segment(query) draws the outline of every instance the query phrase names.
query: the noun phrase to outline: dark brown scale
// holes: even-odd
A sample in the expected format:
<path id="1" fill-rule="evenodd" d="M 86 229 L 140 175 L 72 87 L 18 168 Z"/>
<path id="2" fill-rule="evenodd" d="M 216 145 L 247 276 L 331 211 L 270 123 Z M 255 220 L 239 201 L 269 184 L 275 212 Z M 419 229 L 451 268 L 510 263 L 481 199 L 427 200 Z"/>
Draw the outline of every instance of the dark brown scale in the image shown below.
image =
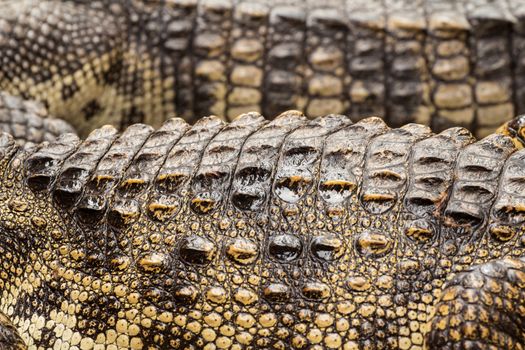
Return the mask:
<path id="1" fill-rule="evenodd" d="M 26 176 L 28 185 L 35 191 L 40 191 L 48 188 L 57 175 L 64 160 L 75 151 L 80 142 L 79 138 L 73 134 L 64 134 L 54 141 L 42 144 L 38 151 L 30 156 L 26 161 Z"/>
<path id="2" fill-rule="evenodd" d="M 270 186 L 275 165 L 278 160 L 280 147 L 288 133 L 304 124 L 306 119 L 302 114 L 296 113 L 285 113 L 263 127 L 248 138 L 245 143 L 237 164 L 236 170 L 231 188 L 231 201 L 238 208 L 242 210 L 256 211 L 266 202 L 268 194 L 266 189 Z"/>
<path id="3" fill-rule="evenodd" d="M 367 230 L 356 237 L 354 242 L 356 250 L 362 255 L 366 257 L 380 257 L 390 252 L 393 248 L 393 243 L 392 238 L 388 236 L 388 234 L 378 231 L 371 230 Z"/>
<path id="4" fill-rule="evenodd" d="M 264 96 L 263 105 L 263 114 L 270 117 L 278 115 L 287 109 L 302 109 L 300 98 L 303 94 L 304 67 L 305 63 L 304 44 L 306 37 L 306 13 L 303 2 L 296 6 L 277 6 L 272 8 L 269 17 L 269 28 L 265 48 L 266 52 L 264 72 L 265 79 L 263 86 Z"/>
<path id="5" fill-rule="evenodd" d="M 210 143 L 206 148 L 202 156 L 201 163 L 194 176 L 191 186 L 193 195 L 191 199 L 191 207 L 196 213 L 203 214 L 213 211 L 221 202 L 230 185 L 234 170 L 231 165 L 238 157 L 246 138 L 266 123 L 263 117 L 256 113 L 250 113 L 241 116 L 223 129 Z"/>
<path id="6" fill-rule="evenodd" d="M 362 176 L 362 169 L 364 161 L 366 149 L 371 138 L 388 130 L 386 125 L 380 118 L 371 118 L 360 121 L 356 124 L 345 127 L 327 137 L 322 157 L 318 193 L 319 197 L 326 203 L 329 211 L 338 209 L 355 191 L 360 183 Z"/>
<path id="7" fill-rule="evenodd" d="M 200 163 L 204 150 L 210 141 L 225 125 L 223 121 L 216 117 L 201 118 L 179 141 L 171 150 L 167 156 L 166 160 L 157 174 L 155 181 L 155 186 L 149 198 L 147 209 L 150 216 L 158 220 L 165 220 L 181 208 L 180 200 L 189 186 L 190 180 Z"/>
<path id="8" fill-rule="evenodd" d="M 101 220 L 105 212 L 110 196 L 117 185 L 123 174 L 153 130 L 151 127 L 141 124 L 136 124 L 127 128 L 117 140 L 112 143 L 111 147 L 101 159 L 98 164 L 93 174 L 85 187 L 82 197 L 77 205 L 76 212 L 82 222 L 89 224 L 94 224 Z"/>
<path id="9" fill-rule="evenodd" d="M 303 248 L 303 244 L 299 238 L 294 235 L 285 234 L 281 235 L 276 235 L 271 237 L 269 241 L 268 247 L 268 251 L 271 256 L 278 261 L 284 263 L 291 262 L 299 258 L 302 253 Z"/>
<path id="10" fill-rule="evenodd" d="M 409 124 L 401 128 L 392 130 L 371 140 L 369 144 L 366 156 L 366 161 L 363 172 L 363 177 L 360 198 L 361 202 L 365 209 L 371 213 L 378 214 L 383 213 L 392 208 L 403 193 L 408 175 L 408 169 L 407 164 L 411 148 L 414 142 L 430 135 L 430 129 L 416 124 Z"/>
<path id="11" fill-rule="evenodd" d="M 264 298 L 273 303 L 278 303 L 287 301 L 290 298 L 291 294 L 290 288 L 283 284 L 273 283 L 266 286 L 263 290 L 263 294 Z"/>
<path id="12" fill-rule="evenodd" d="M 305 298 L 317 301 L 325 300 L 330 297 L 331 293 L 330 287 L 326 283 L 312 282 L 306 282 L 302 288 L 301 291 Z"/>
<path id="13" fill-rule="evenodd" d="M 185 262 L 191 264 L 195 264 L 202 265 L 210 263 L 213 259 L 214 255 L 217 250 L 214 243 L 205 237 L 201 237 L 196 235 L 192 235 L 183 239 L 180 243 L 179 252 L 178 252 L 181 259 Z"/>
<path id="14" fill-rule="evenodd" d="M 480 225 L 487 219 L 489 210 L 497 192 L 499 176 L 505 161 L 516 148 L 509 137 L 500 135 L 492 135 L 466 147 L 461 151 L 458 157 L 454 175 L 455 179 L 451 194 L 444 212 L 444 219 L 445 225 L 452 229 L 456 227 L 463 228 L 467 231 Z"/>
<path id="15" fill-rule="evenodd" d="M 192 286 L 179 286 L 175 288 L 173 295 L 174 299 L 181 304 L 191 304 L 195 302 L 198 297 L 199 293 L 199 291 L 196 287 Z"/>
<path id="16" fill-rule="evenodd" d="M 344 253 L 345 248 L 343 241 L 334 235 L 328 235 L 326 236 L 320 236 L 313 238 L 310 244 L 310 250 L 313 255 L 314 256 L 322 261 L 332 261 L 337 259 L 341 257 Z"/>
<path id="17" fill-rule="evenodd" d="M 85 186 L 99 161 L 105 154 L 113 142 L 117 137 L 117 130 L 113 127 L 108 126 L 94 130 L 70 157 L 64 162 L 53 188 L 53 195 L 59 204 L 68 207 L 74 204 L 80 197 Z"/>
<path id="18" fill-rule="evenodd" d="M 224 250 L 226 255 L 230 259 L 236 263 L 244 265 L 253 263 L 256 259 L 258 255 L 259 251 L 259 247 L 252 240 L 244 238 L 235 238 L 228 241 L 225 245 Z"/>
<path id="19" fill-rule="evenodd" d="M 429 217 L 437 214 L 444 203 L 453 180 L 453 172 L 456 159 L 461 148 L 462 148 L 475 140 L 470 132 L 462 128 L 453 128 L 442 132 L 441 134 L 428 138 L 418 142 L 413 146 L 409 166 L 410 175 L 407 190 L 405 197 L 405 208 L 412 213 L 421 216 Z"/>

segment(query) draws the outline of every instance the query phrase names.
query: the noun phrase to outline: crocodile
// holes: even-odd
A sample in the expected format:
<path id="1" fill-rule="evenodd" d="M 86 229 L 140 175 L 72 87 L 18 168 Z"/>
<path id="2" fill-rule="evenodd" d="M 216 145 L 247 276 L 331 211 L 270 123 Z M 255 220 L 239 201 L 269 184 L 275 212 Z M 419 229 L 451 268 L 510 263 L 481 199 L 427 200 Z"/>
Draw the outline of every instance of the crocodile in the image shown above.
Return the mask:
<path id="1" fill-rule="evenodd" d="M 243 114 L 228 124 L 218 116 L 206 117 L 191 125 L 179 118 L 168 119 L 159 129 L 135 123 L 120 133 L 112 125 L 93 130 L 83 142 L 73 133 L 30 147 L 19 147 L 7 132 L 0 135 L 0 349 L 427 349 L 525 349 L 525 184 L 525 116 L 511 121 L 505 128 L 478 141 L 466 128 L 453 127 L 436 134 L 427 126 L 412 123 L 392 129 L 380 118 L 372 117 L 353 122 L 348 116 L 332 114 L 310 120 L 298 111 L 288 111 L 269 121 L 256 112 Z"/>
<path id="2" fill-rule="evenodd" d="M 302 110 L 311 117 L 340 112 L 355 118 L 375 115 L 384 117 L 392 127 L 414 122 L 429 125 L 436 131 L 459 125 L 473 130 L 478 137 L 486 136 L 504 121 L 525 112 L 525 3 L 521 0 L 158 0 L 3 0 L 0 7 L 0 90 L 44 103 L 51 115 L 66 119 L 85 137 L 93 128 L 108 124 L 123 126 L 141 121 L 157 127 L 167 118 L 178 116 L 192 122 L 201 116 L 214 114 L 229 119 L 243 112 L 257 111 L 271 118 L 288 109 Z"/>

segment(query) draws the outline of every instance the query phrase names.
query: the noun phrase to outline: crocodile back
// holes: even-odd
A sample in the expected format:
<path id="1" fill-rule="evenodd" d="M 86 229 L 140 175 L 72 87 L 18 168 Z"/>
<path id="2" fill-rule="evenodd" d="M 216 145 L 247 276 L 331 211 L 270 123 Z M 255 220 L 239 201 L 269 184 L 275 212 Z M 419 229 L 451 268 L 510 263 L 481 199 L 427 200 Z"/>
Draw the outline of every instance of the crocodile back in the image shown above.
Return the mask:
<path id="1" fill-rule="evenodd" d="M 32 149 L 18 150 L 8 135 L 1 136 L 3 180 L 0 189 L 1 233 L 0 248 L 17 262 L 13 268 L 2 267 L 3 312 L 14 319 L 28 345 L 49 347 L 62 341 L 88 348 L 101 344 L 118 344 L 123 347 L 226 348 L 316 348 L 421 348 L 429 328 L 428 322 L 446 280 L 469 267 L 503 256 L 522 256 L 524 252 L 524 150 L 517 151 L 509 136 L 492 135 L 477 142 L 467 130 L 455 127 L 434 135 L 426 126 L 411 124 L 391 129 L 376 117 L 353 123 L 347 116 L 331 115 L 309 120 L 292 110 L 269 122 L 255 112 L 242 115 L 228 125 L 216 117 L 204 118 L 191 127 L 178 118 L 167 121 L 159 130 L 137 123 L 120 134 L 108 126 L 95 131 L 83 142 L 70 134 Z"/>

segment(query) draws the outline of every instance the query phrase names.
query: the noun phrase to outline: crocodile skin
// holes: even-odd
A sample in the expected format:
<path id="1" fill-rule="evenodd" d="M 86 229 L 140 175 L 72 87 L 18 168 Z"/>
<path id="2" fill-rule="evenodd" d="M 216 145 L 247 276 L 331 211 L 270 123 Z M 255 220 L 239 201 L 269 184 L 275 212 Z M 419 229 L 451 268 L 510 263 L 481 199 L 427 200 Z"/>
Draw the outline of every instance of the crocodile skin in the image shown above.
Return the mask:
<path id="1" fill-rule="evenodd" d="M 42 105 L 33 101 L 26 101 L 14 96 L 0 92 L 0 130 L 9 133 L 21 144 L 27 144 L 27 146 L 45 141 L 50 141 L 62 134 L 75 132 L 75 130 L 66 122 L 61 119 L 53 118 L 47 114 L 46 108 Z"/>
<path id="2" fill-rule="evenodd" d="M 302 110 L 310 117 L 331 113 L 343 113 L 356 118 L 374 115 L 384 117 L 391 125 L 398 126 L 413 121 L 433 126 L 434 131 L 461 124 L 483 137 L 504 122 L 525 111 L 525 5 L 522 0 L 165 0 L 100 0 L 96 1 L 28 0 L 3 0 L 0 6 L 0 90 L 43 102 L 54 116 L 64 118 L 85 136 L 94 128 L 106 124 L 125 126 L 135 122 L 144 122 L 158 127 L 166 119 L 177 115 L 193 122 L 200 116 L 214 114 L 228 120 L 243 112 L 256 111 L 272 117 L 288 109 Z"/>
<path id="3" fill-rule="evenodd" d="M 18 148 L 8 134 L 0 135 L 0 348 L 24 344 L 32 349 L 341 349 L 524 349 L 525 223 L 525 149 L 518 150 L 511 137 L 495 133 L 478 141 L 464 128 L 454 127 L 435 135 L 427 126 L 412 124 L 390 129 L 380 118 L 365 118 L 356 123 L 341 115 L 329 115 L 311 120 L 292 110 L 269 122 L 256 112 L 244 114 L 229 124 L 217 117 L 202 118 L 192 126 L 180 119 L 169 119 L 158 129 L 136 123 L 121 133 L 109 125 L 94 131 L 83 142 L 70 133 L 32 148 Z M 515 120 L 511 126 L 521 126 L 524 120 Z"/>

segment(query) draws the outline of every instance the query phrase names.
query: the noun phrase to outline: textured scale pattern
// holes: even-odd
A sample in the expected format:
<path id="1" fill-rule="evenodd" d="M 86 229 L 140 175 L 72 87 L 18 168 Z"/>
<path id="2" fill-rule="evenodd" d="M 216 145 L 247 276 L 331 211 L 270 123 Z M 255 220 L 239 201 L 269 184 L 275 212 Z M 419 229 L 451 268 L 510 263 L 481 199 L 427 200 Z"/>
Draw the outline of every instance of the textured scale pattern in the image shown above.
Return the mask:
<path id="1" fill-rule="evenodd" d="M 0 89 L 17 96 L 42 102 L 51 115 L 68 120 L 83 137 L 94 128 L 107 124 L 123 127 L 139 122 L 160 126 L 165 119 L 178 116 L 193 123 L 202 115 L 216 115 L 228 121 L 241 113 L 255 111 L 272 118 L 288 109 L 304 111 L 311 118 L 331 113 L 347 114 L 356 119 L 376 115 L 394 126 L 415 122 L 431 126 L 436 131 L 459 125 L 474 131 L 478 137 L 486 136 L 504 122 L 525 111 L 525 5 L 522 0 L 155 0 L 99 0 L 95 1 L 29 0 L 4 0 L 0 5 Z"/>
<path id="2" fill-rule="evenodd" d="M 333 114 L 309 120 L 299 112 L 289 110 L 270 122 L 255 112 L 243 114 L 229 124 L 217 117 L 200 118 L 192 127 L 181 119 L 169 119 L 158 129 L 136 123 L 119 134 L 113 126 L 94 130 L 83 142 L 71 133 L 30 148 L 20 148 L 8 134 L 0 134 L 0 233 L 0 348 L 41 349 L 268 349 L 523 349 L 523 287 L 525 283 L 525 162 L 525 149 L 519 149 L 510 136 L 496 133 L 478 141 L 465 128 L 455 127 L 435 135 L 428 127 L 414 123 L 391 129 L 376 116 L 353 123 L 349 117 Z M 508 124 L 521 126 L 521 118 Z"/>
<path id="3" fill-rule="evenodd" d="M 53 140 L 62 134 L 74 132 L 74 129 L 66 122 L 60 119 L 49 117 L 44 106 L 39 103 L 24 100 L 0 91 L 0 130 L 9 133 L 16 139 L 18 143 L 30 145 Z"/>

